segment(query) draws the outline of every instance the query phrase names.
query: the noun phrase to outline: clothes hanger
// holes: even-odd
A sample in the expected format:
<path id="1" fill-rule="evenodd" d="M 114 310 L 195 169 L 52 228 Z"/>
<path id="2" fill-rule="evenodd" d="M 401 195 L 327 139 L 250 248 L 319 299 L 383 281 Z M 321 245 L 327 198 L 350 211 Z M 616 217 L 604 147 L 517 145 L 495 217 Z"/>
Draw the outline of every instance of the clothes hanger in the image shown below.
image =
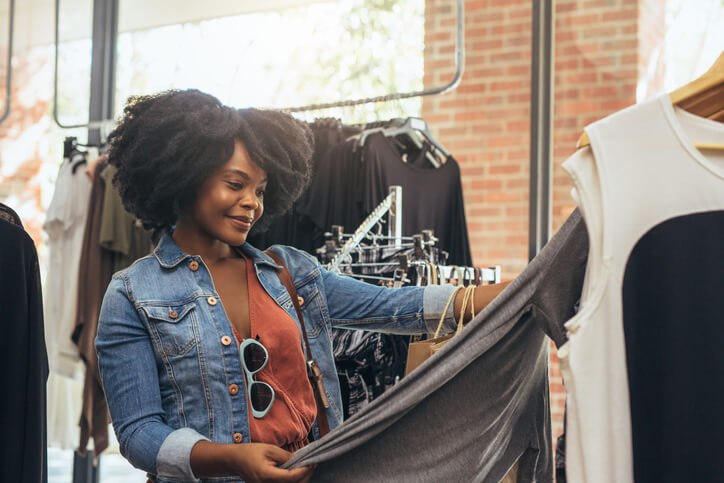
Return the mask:
<path id="1" fill-rule="evenodd" d="M 399 118 L 390 119 L 382 126 L 377 126 L 365 130 L 355 136 L 351 136 L 348 140 L 355 139 L 357 146 L 362 146 L 369 135 L 375 133 L 379 132 L 389 138 L 395 139 L 398 136 L 405 136 L 412 144 L 416 148 L 420 150 L 426 150 L 425 156 L 428 160 L 435 168 L 439 168 L 451 154 L 438 142 L 435 139 L 429 131 L 428 125 L 423 119 L 415 117 L 409 117 L 405 119 Z M 442 159 L 442 161 L 437 157 L 438 153 Z M 401 147 L 399 142 L 395 142 Z"/>
<path id="2" fill-rule="evenodd" d="M 696 115 L 724 123 L 724 52 L 722 52 L 716 61 L 703 75 L 689 83 L 675 90 L 669 94 L 672 104 Z M 694 147 L 701 150 L 724 150 L 724 144 L 700 143 L 694 143 Z M 590 141 L 585 131 L 580 137 L 577 143 L 577 149 L 590 145 Z"/>
<path id="3" fill-rule="evenodd" d="M 449 152 L 438 142 L 435 139 L 429 131 L 426 121 L 420 118 L 414 117 L 409 117 L 404 120 L 399 119 L 391 126 L 382 128 L 383 134 L 388 137 L 395 137 L 400 135 L 404 135 L 411 140 L 416 145 L 418 149 L 425 149 L 424 141 L 427 141 L 434 151 L 441 154 L 444 159 L 450 156 Z M 427 152 L 426 156 L 437 169 L 442 164 L 433 153 Z"/>

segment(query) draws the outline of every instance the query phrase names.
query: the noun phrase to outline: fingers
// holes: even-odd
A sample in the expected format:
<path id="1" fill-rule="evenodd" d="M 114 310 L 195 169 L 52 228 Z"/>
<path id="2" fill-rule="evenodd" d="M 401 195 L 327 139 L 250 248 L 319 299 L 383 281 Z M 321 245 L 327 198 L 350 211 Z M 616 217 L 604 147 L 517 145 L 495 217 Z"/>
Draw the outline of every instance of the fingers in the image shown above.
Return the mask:
<path id="1" fill-rule="evenodd" d="M 286 470 L 275 468 L 273 474 L 271 471 L 269 474 L 274 480 L 283 483 L 306 483 L 310 481 L 314 470 L 315 466 L 304 466 L 306 467 L 301 467 L 290 470 Z"/>
<path id="2" fill-rule="evenodd" d="M 271 446 L 266 448 L 266 455 L 268 458 L 276 463 L 283 463 L 289 460 L 294 454 L 277 447 Z"/>
<path id="3" fill-rule="evenodd" d="M 317 467 L 317 464 L 316 464 L 305 467 L 308 469 L 306 476 L 301 480 L 300 479 L 300 483 L 307 483 L 312 480 L 311 479 Z"/>

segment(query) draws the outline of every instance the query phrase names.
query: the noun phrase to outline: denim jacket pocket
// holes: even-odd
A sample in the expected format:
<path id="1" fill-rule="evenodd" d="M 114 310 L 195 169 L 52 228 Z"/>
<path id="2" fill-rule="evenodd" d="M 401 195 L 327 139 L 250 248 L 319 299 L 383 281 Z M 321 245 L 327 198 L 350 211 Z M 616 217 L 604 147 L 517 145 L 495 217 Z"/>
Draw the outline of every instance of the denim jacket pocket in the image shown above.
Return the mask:
<path id="1" fill-rule="evenodd" d="M 326 317 L 326 308 L 319 290 L 314 281 L 310 282 L 296 288 L 297 294 L 302 300 L 302 310 L 308 337 L 317 337 L 323 328 Z"/>
<path id="2" fill-rule="evenodd" d="M 196 345 L 198 338 L 198 326 L 195 303 L 191 302 L 169 302 L 162 304 L 155 303 L 141 306 L 141 308 L 149 320 L 149 328 L 157 346 L 162 353 L 168 356 L 182 356 L 190 352 Z"/>

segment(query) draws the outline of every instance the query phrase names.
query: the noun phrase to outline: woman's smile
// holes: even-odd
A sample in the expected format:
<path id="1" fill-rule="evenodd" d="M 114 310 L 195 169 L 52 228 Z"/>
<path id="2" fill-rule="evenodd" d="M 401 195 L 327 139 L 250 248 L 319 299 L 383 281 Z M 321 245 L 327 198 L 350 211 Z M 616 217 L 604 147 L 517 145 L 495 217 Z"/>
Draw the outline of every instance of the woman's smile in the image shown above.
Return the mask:
<path id="1" fill-rule="evenodd" d="M 244 232 L 248 232 L 251 228 L 254 222 L 254 217 L 242 216 L 237 216 L 225 215 L 230 221 L 233 226 L 238 230 Z"/>

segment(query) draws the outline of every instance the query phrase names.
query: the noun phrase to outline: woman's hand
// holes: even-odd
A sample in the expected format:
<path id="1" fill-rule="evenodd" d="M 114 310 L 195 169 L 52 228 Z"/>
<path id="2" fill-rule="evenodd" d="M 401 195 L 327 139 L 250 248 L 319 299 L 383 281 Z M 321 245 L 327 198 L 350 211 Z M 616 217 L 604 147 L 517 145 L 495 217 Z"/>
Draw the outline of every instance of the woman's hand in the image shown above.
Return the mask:
<path id="1" fill-rule="evenodd" d="M 482 285 L 475 288 L 473 296 L 474 300 L 475 314 L 481 311 L 511 283 L 510 281 L 500 283 L 491 285 Z M 456 320 L 460 320 L 462 308 L 463 296 L 464 291 L 460 290 L 456 295 L 454 303 L 454 315 Z M 463 321 L 465 324 L 473 318 L 472 309 L 473 304 L 469 304 L 466 308 Z"/>
<path id="2" fill-rule="evenodd" d="M 277 464 L 283 463 L 291 458 L 293 454 L 275 446 L 261 443 L 250 443 L 235 446 L 244 450 L 236 452 L 235 459 L 238 464 L 239 474 L 246 483 L 285 482 L 296 482 L 307 483 L 311 478 L 315 467 L 311 466 L 302 467 L 289 470 L 278 468 Z"/>
<path id="3" fill-rule="evenodd" d="M 190 456 L 192 469 L 197 478 L 220 476 L 240 476 L 246 483 L 306 483 L 310 480 L 316 465 L 297 468 L 290 470 L 278 468 L 277 465 L 285 462 L 291 458 L 293 454 L 275 446 L 261 443 L 229 444 L 222 444 L 205 441 L 199 441 L 193 448 Z"/>

